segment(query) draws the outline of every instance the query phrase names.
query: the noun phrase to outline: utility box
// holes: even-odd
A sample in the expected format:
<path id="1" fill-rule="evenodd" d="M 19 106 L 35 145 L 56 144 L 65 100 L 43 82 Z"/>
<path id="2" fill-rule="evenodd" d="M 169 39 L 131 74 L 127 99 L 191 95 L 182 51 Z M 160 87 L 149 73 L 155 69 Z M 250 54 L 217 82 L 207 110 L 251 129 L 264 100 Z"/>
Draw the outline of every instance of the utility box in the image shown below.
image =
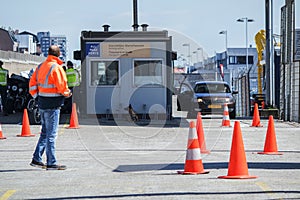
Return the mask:
<path id="1" fill-rule="evenodd" d="M 137 31 L 115 32 L 108 31 L 108 27 L 102 26 L 105 27 L 104 31 L 81 31 L 81 48 L 80 52 L 74 52 L 74 56 L 80 54 L 82 79 L 81 84 L 75 91 L 75 99 L 78 103 L 80 108 L 80 112 L 88 115 L 95 114 L 99 117 L 103 118 L 120 118 L 128 114 L 128 106 L 131 105 L 135 112 L 143 118 L 158 118 L 171 119 L 172 113 L 173 65 L 172 67 L 172 40 L 167 31 Z"/>

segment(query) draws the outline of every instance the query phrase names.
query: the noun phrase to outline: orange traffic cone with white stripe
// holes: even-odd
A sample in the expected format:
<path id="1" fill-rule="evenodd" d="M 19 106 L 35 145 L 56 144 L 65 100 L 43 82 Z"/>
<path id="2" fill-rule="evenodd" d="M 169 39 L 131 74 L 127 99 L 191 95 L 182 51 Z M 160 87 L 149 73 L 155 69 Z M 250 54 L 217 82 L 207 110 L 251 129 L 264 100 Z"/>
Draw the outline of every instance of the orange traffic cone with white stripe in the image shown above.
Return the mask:
<path id="1" fill-rule="evenodd" d="M 258 154 L 278 155 L 282 155 L 282 153 L 278 152 L 277 145 L 276 137 L 275 133 L 274 120 L 272 115 L 270 115 L 269 118 L 268 127 L 265 141 L 264 150 L 263 152 L 259 152 Z"/>
<path id="2" fill-rule="evenodd" d="M 205 174 L 210 172 L 204 170 L 203 164 L 202 162 L 200 149 L 196 131 L 195 129 L 195 125 L 194 121 L 191 121 L 190 123 L 188 141 L 186 155 L 186 160 L 184 168 L 184 171 L 178 171 L 179 174 Z"/>
<path id="3" fill-rule="evenodd" d="M 241 130 L 239 121 L 235 121 L 231 147 L 229 164 L 228 165 L 228 172 L 227 176 L 220 176 L 217 178 L 232 179 L 243 179 L 258 178 L 255 176 L 250 176 L 248 173 L 248 168 L 244 147 Z"/>
<path id="4" fill-rule="evenodd" d="M 72 106 L 72 108 L 70 120 L 70 124 L 68 128 L 71 129 L 78 129 L 79 127 L 78 118 L 76 108 L 76 103 L 73 103 Z"/>
<path id="5" fill-rule="evenodd" d="M 3 136 L 1 124 L 0 125 L 0 139 L 5 139 L 7 138 Z"/>
<path id="6" fill-rule="evenodd" d="M 21 134 L 17 135 L 19 137 L 32 137 L 36 135 L 32 134 L 31 133 L 29 121 L 27 110 L 26 107 L 24 110 L 22 124 L 22 129 Z"/>
<path id="7" fill-rule="evenodd" d="M 252 126 L 250 127 L 260 127 L 264 126 L 260 123 L 260 117 L 259 115 L 258 104 L 256 103 L 255 102 L 253 115 Z"/>
<path id="8" fill-rule="evenodd" d="M 230 123 L 230 119 L 229 114 L 228 105 L 226 104 L 224 104 L 224 110 L 223 114 L 222 127 L 231 127 Z"/>
<path id="9" fill-rule="evenodd" d="M 202 113 L 198 112 L 197 117 L 196 128 L 199 144 L 200 150 L 202 155 L 203 154 L 209 154 L 210 152 L 210 151 L 206 149 L 206 145 L 205 140 L 203 127 L 201 114 Z"/>

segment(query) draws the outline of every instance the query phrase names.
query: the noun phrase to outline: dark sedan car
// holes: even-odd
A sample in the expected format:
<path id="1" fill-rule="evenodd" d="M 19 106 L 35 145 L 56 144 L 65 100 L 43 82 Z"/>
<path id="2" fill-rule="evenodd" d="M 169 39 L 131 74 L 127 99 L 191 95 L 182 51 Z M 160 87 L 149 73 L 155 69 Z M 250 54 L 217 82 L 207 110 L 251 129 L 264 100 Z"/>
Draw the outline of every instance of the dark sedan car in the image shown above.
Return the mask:
<path id="1" fill-rule="evenodd" d="M 194 88 L 192 88 L 187 84 L 182 84 L 180 88 L 180 92 L 177 97 L 177 111 L 188 111 L 188 118 L 194 118 L 200 111 L 202 115 L 209 114 L 223 114 L 224 110 L 224 105 L 227 104 L 230 118 L 234 119 L 236 117 L 235 100 L 232 94 L 237 94 L 237 92 L 231 92 L 230 88 L 227 82 L 217 81 L 204 81 L 200 82 L 196 82 Z"/>

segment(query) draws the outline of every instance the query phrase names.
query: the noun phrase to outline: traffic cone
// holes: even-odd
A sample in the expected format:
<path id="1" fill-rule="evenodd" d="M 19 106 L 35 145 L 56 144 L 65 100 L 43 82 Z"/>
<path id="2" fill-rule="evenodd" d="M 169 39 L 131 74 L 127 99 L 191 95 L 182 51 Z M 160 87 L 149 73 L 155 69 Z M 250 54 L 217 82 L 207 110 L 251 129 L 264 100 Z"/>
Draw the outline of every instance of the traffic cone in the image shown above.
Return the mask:
<path id="1" fill-rule="evenodd" d="M 5 139 L 7 138 L 3 136 L 1 124 L 0 125 L 0 139 Z"/>
<path id="2" fill-rule="evenodd" d="M 209 154 L 210 152 L 210 151 L 206 149 L 206 145 L 205 141 L 204 132 L 203 128 L 202 121 L 201 113 L 199 112 L 198 111 L 197 118 L 196 128 L 198 139 L 199 145 L 201 153 L 202 154 Z"/>
<path id="3" fill-rule="evenodd" d="M 224 104 L 224 110 L 223 114 L 222 127 L 231 127 L 230 122 L 230 120 L 228 108 L 227 104 Z"/>
<path id="4" fill-rule="evenodd" d="M 190 124 L 188 140 L 186 155 L 186 160 L 185 164 L 184 171 L 178 171 L 179 174 L 205 174 L 210 172 L 204 170 L 203 164 L 202 162 L 200 149 L 196 131 L 195 129 L 195 125 L 194 121 L 191 121 Z"/>
<path id="5" fill-rule="evenodd" d="M 264 150 L 263 152 L 259 152 L 258 154 L 278 155 L 282 155 L 282 153 L 279 153 L 277 149 L 277 145 L 275 132 L 273 116 L 271 114 L 269 117 L 268 127 L 265 141 Z"/>
<path id="6" fill-rule="evenodd" d="M 70 124 L 68 128 L 71 129 L 77 129 L 79 128 L 78 119 L 76 108 L 76 103 L 73 103 L 72 106 L 72 110 L 70 120 Z"/>
<path id="7" fill-rule="evenodd" d="M 258 104 L 256 103 L 255 102 L 253 116 L 252 127 L 260 127 L 264 126 L 260 123 L 260 118 L 258 108 Z"/>
<path id="8" fill-rule="evenodd" d="M 228 172 L 227 176 L 220 176 L 217 178 L 232 179 L 244 179 L 257 178 L 257 176 L 250 176 L 248 173 L 248 169 L 244 147 L 239 121 L 235 121 L 231 147 L 230 158 L 228 166 Z"/>
<path id="9" fill-rule="evenodd" d="M 36 135 L 32 134 L 31 133 L 29 121 L 27 110 L 26 107 L 24 110 L 22 124 L 22 131 L 20 135 L 16 135 L 19 137 L 31 137 Z"/>

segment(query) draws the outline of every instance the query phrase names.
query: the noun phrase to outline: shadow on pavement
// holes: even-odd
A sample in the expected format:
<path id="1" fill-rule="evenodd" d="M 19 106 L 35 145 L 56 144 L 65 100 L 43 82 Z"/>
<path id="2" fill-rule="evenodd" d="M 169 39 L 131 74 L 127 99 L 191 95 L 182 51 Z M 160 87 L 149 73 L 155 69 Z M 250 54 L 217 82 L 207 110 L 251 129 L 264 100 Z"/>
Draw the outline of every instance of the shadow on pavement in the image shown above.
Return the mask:
<path id="1" fill-rule="evenodd" d="M 178 163 L 174 164 L 151 164 L 131 165 L 121 165 L 112 171 L 114 172 L 132 172 L 141 171 L 162 170 L 180 170 L 184 169 L 184 163 Z M 255 169 L 278 169 L 282 170 L 286 169 L 296 169 L 294 170 L 300 169 L 300 163 L 284 162 L 286 163 L 280 162 L 265 162 L 261 163 L 255 162 L 248 162 L 248 168 Z M 205 169 L 221 169 L 228 168 L 228 163 L 226 162 L 214 162 L 210 163 L 205 163 L 203 164 Z"/>
<path id="2" fill-rule="evenodd" d="M 89 115 L 85 116 L 81 116 L 83 117 L 78 116 L 78 119 L 79 125 L 90 125 L 111 126 L 144 126 L 165 127 L 189 127 L 188 121 L 185 118 L 175 117 L 171 120 L 154 120 L 146 119 L 135 122 L 126 120 L 127 119 L 116 119 L 118 120 L 111 119 L 97 118 L 97 116 L 95 115 Z M 23 113 L 21 112 L 16 112 L 18 113 L 11 114 L 7 116 L 2 115 L 2 112 L 0 115 L 0 124 L 22 124 L 23 117 Z M 70 120 L 70 114 L 67 114 L 61 113 L 60 118 L 60 124 L 69 124 Z"/>
<path id="3" fill-rule="evenodd" d="M 186 196 L 192 196 L 190 195 L 196 196 L 201 195 L 201 196 L 210 195 L 221 195 L 219 196 L 228 195 L 242 195 L 261 194 L 265 194 L 269 193 L 276 194 L 282 194 L 280 193 L 287 194 L 300 194 L 300 191 L 279 190 L 273 190 L 271 191 L 253 191 L 225 192 L 174 192 L 154 193 L 142 193 L 122 194 L 101 195 L 95 196 L 73 196 L 65 197 L 45 198 L 37 198 L 40 200 L 56 200 L 77 199 L 107 199 L 111 198 L 115 199 L 116 198 L 118 199 L 132 197 L 138 198 L 155 197 L 159 197 L 164 198 L 173 196 L 177 198 L 181 195 L 183 199 L 185 195 Z M 202 198 L 200 196 L 198 198 Z M 34 200 L 36 199 L 32 199 L 30 200 Z"/>

